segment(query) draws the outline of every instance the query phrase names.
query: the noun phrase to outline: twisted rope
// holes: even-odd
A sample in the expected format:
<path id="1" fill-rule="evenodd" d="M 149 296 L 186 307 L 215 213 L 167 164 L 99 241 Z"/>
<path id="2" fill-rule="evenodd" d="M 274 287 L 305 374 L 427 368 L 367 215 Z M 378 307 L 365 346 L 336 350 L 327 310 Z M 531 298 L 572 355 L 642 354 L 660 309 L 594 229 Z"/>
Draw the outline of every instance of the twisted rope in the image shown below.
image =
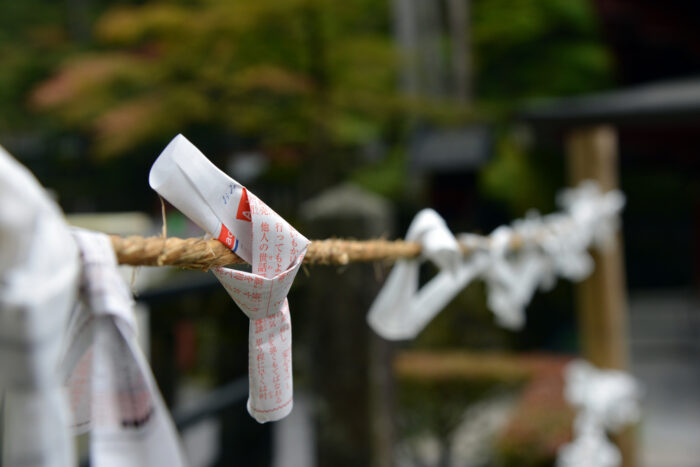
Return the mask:
<path id="1" fill-rule="evenodd" d="M 233 264 L 245 264 L 244 260 L 231 251 L 219 241 L 213 239 L 181 238 L 174 238 L 130 236 L 126 237 L 111 235 L 111 239 L 119 264 L 138 266 L 173 266 L 190 269 L 208 270 L 215 267 Z M 387 261 L 394 261 L 401 258 L 415 258 L 421 253 L 420 244 L 400 240 L 392 241 L 377 239 L 364 241 L 337 239 L 311 241 L 303 263 L 310 264 L 343 265 L 356 262 Z"/>
<path id="2" fill-rule="evenodd" d="M 216 239 L 184 238 L 155 236 L 151 237 L 109 235 L 119 264 L 137 266 L 169 266 L 206 271 L 212 268 L 234 264 L 245 264 L 246 262 Z M 399 259 L 410 259 L 421 255 L 421 244 L 399 240 L 372 239 L 363 241 L 343 239 L 312 240 L 302 263 L 309 265 L 346 265 L 350 263 L 384 261 L 393 262 Z M 516 233 L 511 240 L 511 248 L 516 249 L 522 247 L 523 241 Z M 473 251 L 472 247 L 461 244 L 462 254 L 467 255 Z"/>

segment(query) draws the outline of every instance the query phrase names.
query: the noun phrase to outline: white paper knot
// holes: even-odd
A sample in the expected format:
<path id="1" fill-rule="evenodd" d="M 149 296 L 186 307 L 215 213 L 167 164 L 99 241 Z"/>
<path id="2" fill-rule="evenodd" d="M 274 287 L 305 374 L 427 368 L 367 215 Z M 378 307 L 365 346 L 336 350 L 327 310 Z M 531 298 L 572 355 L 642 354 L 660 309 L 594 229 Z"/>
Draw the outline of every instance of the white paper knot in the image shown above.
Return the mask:
<path id="1" fill-rule="evenodd" d="M 415 337 L 425 326 L 454 296 L 465 285 L 463 281 L 471 279 L 469 268 L 461 264 L 462 255 L 458 242 L 449 230 L 443 219 L 433 209 L 424 209 L 418 213 L 411 223 L 406 236 L 406 241 L 421 243 L 422 251 L 420 258 L 407 260 L 397 260 L 383 287 L 370 308 L 367 319 L 369 324 L 376 333 L 385 338 L 392 340 L 409 339 Z M 440 268 L 439 273 L 418 292 L 420 262 L 430 260 Z"/>
<path id="2" fill-rule="evenodd" d="M 557 467 L 599 466 L 618 467 L 621 463 L 621 456 L 617 447 L 608 440 L 606 431 L 617 432 L 624 426 L 639 420 L 641 392 L 639 385 L 631 375 L 619 370 L 599 370 L 583 360 L 577 360 L 568 364 L 564 371 L 565 377 L 565 397 L 568 402 L 579 410 L 574 423 L 574 441 L 559 448 Z"/>
<path id="3" fill-rule="evenodd" d="M 570 404 L 585 413 L 608 430 L 616 431 L 625 425 L 638 421 L 640 414 L 641 389 L 635 379 L 627 373 L 619 370 L 601 370 L 594 367 L 585 361 L 577 360 L 566 366 L 565 373 L 565 397 Z"/>
<path id="4" fill-rule="evenodd" d="M 594 268 L 593 259 L 587 250 L 592 246 L 603 248 L 609 247 L 619 226 L 619 214 L 624 205 L 624 196 L 617 189 L 603 194 L 595 182 L 586 181 L 576 188 L 564 190 L 558 196 L 558 201 L 565 211 L 544 216 L 531 210 L 524 219 L 514 221 L 512 226 L 500 226 L 487 238 L 463 234 L 459 239 L 465 246 L 470 241 L 475 252 L 463 258 L 455 253 L 452 236 L 434 211 L 424 210 L 416 216 L 407 235 L 408 240 L 421 242 L 424 254 L 418 260 L 398 261 L 370 310 L 368 321 L 377 333 L 389 339 L 406 339 L 415 337 L 432 318 L 464 287 L 478 275 L 486 282 L 488 307 L 494 312 L 499 325 L 514 330 L 521 329 L 525 322 L 525 309 L 538 289 L 549 290 L 554 287 L 558 276 L 574 281 L 580 281 L 590 275 Z M 423 259 L 430 259 L 443 270 L 418 292 L 418 266 Z"/>
<path id="5" fill-rule="evenodd" d="M 523 219 L 514 221 L 511 227 L 501 226 L 490 235 L 491 260 L 484 273 L 484 279 L 487 285 L 489 307 L 496 315 L 498 323 L 510 329 L 521 329 L 525 321 L 524 310 L 538 288 L 548 290 L 554 286 L 558 275 L 573 281 L 580 281 L 590 275 L 594 268 L 593 259 L 587 250 L 592 246 L 606 248 L 613 244 L 614 234 L 619 227 L 619 214 L 624 205 L 624 196 L 617 189 L 603 194 L 594 181 L 586 181 L 576 188 L 564 190 L 558 195 L 558 201 L 565 211 L 542 216 L 533 210 Z M 520 244 L 516 251 L 510 247 L 516 235 Z"/>
<path id="6" fill-rule="evenodd" d="M 218 169 L 191 143 L 183 135 L 177 135 L 154 163 L 148 179 L 151 187 L 211 235 L 223 243 L 252 266 L 251 272 L 216 267 L 213 272 L 239 307 L 251 320 L 249 330 L 249 388 L 248 411 L 259 422 L 273 421 L 284 417 L 292 410 L 293 402 L 291 347 L 291 325 L 288 303 L 286 297 L 306 252 L 309 241 L 250 191 Z"/>
<path id="7" fill-rule="evenodd" d="M 593 431 L 577 437 L 571 442 L 561 447 L 558 452 L 556 467 L 620 467 L 622 459 L 618 449 L 607 437 L 604 432 L 597 431 Z"/>
<path id="8" fill-rule="evenodd" d="M 590 235 L 587 228 L 581 228 L 568 214 L 555 213 L 547 216 L 543 219 L 542 226 L 539 236 L 539 243 L 553 269 L 553 273 L 573 281 L 579 281 L 590 275 L 594 267 L 593 259 L 588 252 L 590 244 Z"/>
<path id="9" fill-rule="evenodd" d="M 598 183 L 591 180 L 581 182 L 577 187 L 564 190 L 558 194 L 557 203 L 570 214 L 575 224 L 579 235 L 586 235 L 588 244 L 603 249 L 609 248 L 612 244 L 615 232 L 619 229 L 620 223 L 619 216 L 625 204 L 625 196 L 620 190 L 613 190 L 603 193 Z"/>
<path id="10" fill-rule="evenodd" d="M 158 390 L 149 366 L 137 342 L 133 301 L 130 291 L 118 272 L 116 258 L 109 237 L 105 234 L 76 229 L 72 232 L 81 251 L 83 264 L 81 300 L 73 312 L 68 330 L 70 344 L 65 353 L 64 368 L 73 416 L 73 429 L 78 433 L 90 430 L 90 464 L 98 467 L 124 465 L 185 466 L 181 447 L 172 421 Z"/>
<path id="11" fill-rule="evenodd" d="M 525 322 L 525 307 L 531 300 L 537 288 L 546 276 L 547 266 L 541 254 L 527 246 L 514 253 L 511 248 L 514 232 L 510 227 L 503 226 L 496 229 L 489 237 L 490 242 L 489 247 L 490 252 L 489 261 L 483 275 L 487 288 L 489 308 L 493 311 L 499 324 L 509 329 L 521 329 Z"/>

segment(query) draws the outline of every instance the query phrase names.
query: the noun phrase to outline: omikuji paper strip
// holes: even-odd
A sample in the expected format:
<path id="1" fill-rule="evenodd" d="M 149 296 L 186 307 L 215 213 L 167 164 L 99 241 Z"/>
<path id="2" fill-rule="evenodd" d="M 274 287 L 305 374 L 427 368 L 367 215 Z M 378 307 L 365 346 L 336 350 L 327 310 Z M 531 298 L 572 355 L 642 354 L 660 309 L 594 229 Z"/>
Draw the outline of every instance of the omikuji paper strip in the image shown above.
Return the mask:
<path id="1" fill-rule="evenodd" d="M 293 400 L 291 345 L 291 325 L 288 303 L 286 297 L 310 242 L 250 191 L 217 168 L 191 143 L 183 135 L 178 135 L 165 149 L 153 165 L 149 178 L 151 187 L 211 235 L 223 243 L 252 266 L 250 273 L 221 267 L 213 269 L 214 274 L 244 313 L 250 318 L 249 339 L 249 390 L 248 411 L 259 422 L 273 421 L 284 417 L 292 410 Z"/>
<path id="2" fill-rule="evenodd" d="M 105 234 L 75 229 L 73 233 L 81 251 L 83 264 L 81 287 L 81 300 L 73 313 L 69 329 L 70 345 L 67 350 L 64 362 L 67 384 L 74 416 L 73 427 L 77 433 L 90 430 L 90 453 L 91 465 L 98 467 L 137 466 L 176 467 L 185 465 L 184 455 L 173 423 L 158 390 L 149 366 L 137 342 L 136 325 L 131 294 L 118 271 L 116 260 L 109 237 Z"/>

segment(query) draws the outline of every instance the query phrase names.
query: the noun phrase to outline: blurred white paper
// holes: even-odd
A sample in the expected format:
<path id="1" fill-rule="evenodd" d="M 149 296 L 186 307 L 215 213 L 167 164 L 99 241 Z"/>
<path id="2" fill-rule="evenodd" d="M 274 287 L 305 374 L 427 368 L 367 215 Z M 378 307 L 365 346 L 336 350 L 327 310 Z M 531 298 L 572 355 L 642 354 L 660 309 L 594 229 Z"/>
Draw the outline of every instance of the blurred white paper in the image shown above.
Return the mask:
<path id="1" fill-rule="evenodd" d="M 618 448 L 609 440 L 605 434 L 598 431 L 593 431 L 576 437 L 571 443 L 567 443 L 558 449 L 556 467 L 619 467 L 622 462 L 622 458 Z"/>
<path id="2" fill-rule="evenodd" d="M 392 340 L 409 339 L 415 337 L 434 317 L 471 280 L 478 274 L 484 258 L 478 255 L 463 261 L 459 245 L 442 218 L 433 209 L 424 209 L 417 214 L 409 227 L 405 241 L 420 242 L 422 249 L 421 258 L 406 260 L 397 260 L 383 287 L 370 308 L 367 319 L 369 324 L 376 333 L 385 338 Z M 426 259 L 430 260 L 441 268 L 440 272 L 418 291 L 420 262 Z"/>
<path id="3" fill-rule="evenodd" d="M 560 447 L 557 460 L 557 467 L 578 467 L 598 465 L 606 467 L 617 467 L 621 465 L 622 459 L 618 448 L 608 440 L 606 431 L 617 432 L 626 425 L 636 422 L 640 419 L 640 403 L 642 391 L 638 383 L 631 375 L 619 370 L 603 370 L 596 368 L 584 360 L 575 360 L 568 364 L 564 371 L 565 383 L 565 397 L 568 403 L 579 410 L 574 423 L 574 441 Z"/>
<path id="4" fill-rule="evenodd" d="M 592 180 L 585 180 L 576 187 L 563 190 L 557 195 L 557 202 L 570 216 L 575 225 L 579 235 L 585 235 L 587 245 L 604 250 L 612 246 L 615 232 L 620 228 L 620 214 L 625 204 L 625 195 L 619 190 L 612 190 L 604 193 L 597 182 Z"/>
<path id="5" fill-rule="evenodd" d="M 73 439 L 66 427 L 69 422 L 67 403 L 60 381 L 59 362 L 69 313 L 77 293 L 78 265 L 78 252 L 59 209 L 31 174 L 0 147 L 0 369 L 0 392 L 4 392 L 4 434 L 2 464 L 10 466 L 72 466 L 75 462 Z"/>
<path id="6" fill-rule="evenodd" d="M 565 372 L 565 397 L 570 404 L 585 413 L 606 429 L 616 431 L 628 424 L 638 421 L 641 413 L 640 404 L 642 392 L 638 382 L 628 373 L 618 370 L 601 370 L 582 360 L 576 360 L 567 365 Z"/>
<path id="7" fill-rule="evenodd" d="M 149 366 L 137 342 L 133 302 L 130 291 L 119 274 L 116 260 L 109 237 L 105 234 L 74 229 L 73 234 L 81 250 L 83 265 L 81 290 L 83 295 L 72 315 L 69 329 L 70 343 L 65 353 L 64 368 L 71 406 L 74 415 L 72 427 L 78 433 L 90 430 L 90 452 L 91 466 L 102 467 L 133 465 L 166 466 L 181 466 L 185 464 L 179 440 L 172 421 L 158 390 Z"/>
<path id="8" fill-rule="evenodd" d="M 178 135 L 165 149 L 153 165 L 149 179 L 151 187 L 210 234 L 226 245 L 252 266 L 251 273 L 225 268 L 214 268 L 213 272 L 240 308 L 251 320 L 249 331 L 249 390 L 248 411 L 259 422 L 273 421 L 284 417 L 291 411 L 293 403 L 291 348 L 291 325 L 288 303 L 286 297 L 307 250 L 308 240 L 252 193 L 218 169 L 193 145 L 183 135 Z"/>
<path id="9" fill-rule="evenodd" d="M 510 227 L 502 226 L 492 232 L 489 238 L 490 257 L 488 266 L 485 270 L 483 276 L 487 286 L 488 300 L 488 306 L 495 313 L 498 324 L 509 329 L 521 329 L 525 322 L 525 308 L 532 298 L 537 288 L 548 275 L 543 257 L 535 251 L 526 247 L 515 253 L 510 253 L 512 240 L 514 232 Z"/>

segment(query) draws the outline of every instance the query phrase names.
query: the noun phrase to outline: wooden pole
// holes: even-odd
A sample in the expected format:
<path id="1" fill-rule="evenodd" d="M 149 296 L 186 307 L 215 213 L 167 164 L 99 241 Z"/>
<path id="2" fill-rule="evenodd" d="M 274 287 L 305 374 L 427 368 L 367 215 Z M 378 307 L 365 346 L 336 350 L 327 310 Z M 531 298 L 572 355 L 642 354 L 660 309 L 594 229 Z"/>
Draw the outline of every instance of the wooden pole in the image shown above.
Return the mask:
<path id="1" fill-rule="evenodd" d="M 612 246 L 606 251 L 594 251 L 595 270 L 592 275 L 577 286 L 577 308 L 579 319 L 580 338 L 584 357 L 597 366 L 602 368 L 627 369 L 629 364 L 628 347 L 627 299 L 621 234 L 618 234 Z M 574 129 L 566 136 L 566 146 L 570 182 L 575 186 L 583 180 L 590 179 L 597 181 L 604 192 L 618 188 L 618 165 L 617 134 L 615 128 L 601 125 Z M 633 434 L 630 429 L 615 438 L 622 453 L 624 467 L 631 467 L 635 465 L 635 450 Z"/>
<path id="2" fill-rule="evenodd" d="M 366 322 L 365 314 L 379 290 L 381 282 L 377 281 L 375 265 L 363 264 L 342 271 L 342 277 L 335 268 L 313 275 L 308 281 L 310 322 L 307 326 L 312 386 L 314 391 L 317 452 L 317 465 L 339 467 L 367 466 L 372 467 L 390 467 L 393 463 L 394 431 L 392 414 L 393 378 L 391 359 L 391 344 L 372 333 Z M 338 233 L 352 237 L 375 237 L 392 233 L 394 213 L 391 204 L 384 200 L 353 186 L 344 185 L 329 190 L 306 203 L 302 209 L 306 232 L 323 237 Z"/>

